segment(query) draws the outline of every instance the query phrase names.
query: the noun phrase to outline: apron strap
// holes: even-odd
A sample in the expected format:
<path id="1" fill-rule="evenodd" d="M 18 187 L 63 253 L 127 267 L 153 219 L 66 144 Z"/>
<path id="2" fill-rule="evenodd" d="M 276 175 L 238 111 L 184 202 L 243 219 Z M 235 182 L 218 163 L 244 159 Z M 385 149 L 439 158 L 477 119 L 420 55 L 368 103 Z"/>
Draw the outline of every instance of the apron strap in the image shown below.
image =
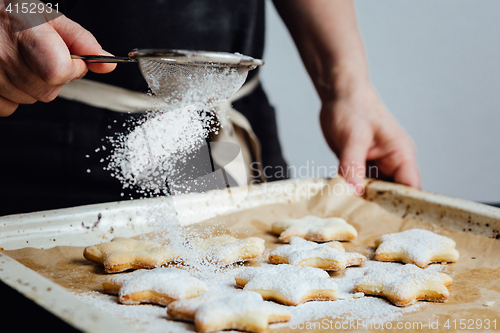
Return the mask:
<path id="1" fill-rule="evenodd" d="M 237 144 L 240 148 L 243 162 L 237 163 L 231 163 L 225 166 L 226 171 L 235 179 L 239 186 L 244 186 L 256 181 L 265 182 L 261 159 L 261 146 L 258 138 L 253 131 L 248 119 L 242 114 L 232 107 L 232 103 L 251 94 L 259 85 L 259 77 L 257 75 L 249 81 L 231 98 L 217 106 L 220 113 L 229 115 L 218 118 L 222 125 L 218 135 L 213 140 L 217 142 L 229 142 Z M 216 163 L 220 160 L 224 160 L 225 151 L 217 151 L 213 156 Z"/>
<path id="2" fill-rule="evenodd" d="M 142 113 L 148 110 L 153 110 L 158 109 L 167 104 L 160 99 L 154 97 L 146 94 L 115 86 L 86 79 L 77 79 L 63 86 L 61 91 L 58 96 L 65 99 L 79 102 L 96 107 L 122 113 Z"/>

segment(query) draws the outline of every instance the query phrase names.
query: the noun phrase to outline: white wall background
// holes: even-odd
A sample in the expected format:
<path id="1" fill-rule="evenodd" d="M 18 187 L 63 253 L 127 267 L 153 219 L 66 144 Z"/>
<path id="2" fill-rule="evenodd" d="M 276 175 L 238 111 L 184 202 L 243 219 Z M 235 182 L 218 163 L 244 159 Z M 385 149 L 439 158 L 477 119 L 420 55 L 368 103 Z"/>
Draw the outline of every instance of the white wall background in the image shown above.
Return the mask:
<path id="1" fill-rule="evenodd" d="M 419 0 L 356 0 L 359 25 L 369 60 L 371 79 L 388 108 L 413 138 L 418 150 L 419 164 L 425 190 L 477 201 L 500 202 L 500 0 Z M 320 102 L 301 62 L 292 40 L 272 4 L 267 2 L 267 37 L 262 80 L 271 101 L 277 109 L 280 136 L 286 160 L 296 168 L 309 166 L 308 170 L 317 170 L 317 166 L 334 166 L 338 163 L 323 139 L 318 120 Z"/>

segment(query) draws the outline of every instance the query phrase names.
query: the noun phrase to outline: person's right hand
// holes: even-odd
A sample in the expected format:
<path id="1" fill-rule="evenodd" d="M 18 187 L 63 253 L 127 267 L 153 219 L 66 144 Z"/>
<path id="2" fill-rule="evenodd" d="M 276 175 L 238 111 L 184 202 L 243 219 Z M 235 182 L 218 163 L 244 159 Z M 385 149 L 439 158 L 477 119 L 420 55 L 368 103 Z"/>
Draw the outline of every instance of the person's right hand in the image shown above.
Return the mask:
<path id="1" fill-rule="evenodd" d="M 84 76 L 88 70 L 99 73 L 106 73 L 112 71 L 117 65 L 100 63 L 86 64 L 83 60 L 72 60 L 69 54 L 87 54 L 110 55 L 108 52 L 104 51 L 92 34 L 79 25 L 63 15 L 40 25 L 14 33 L 10 21 L 15 22 L 16 17 L 7 13 L 3 2 L 0 2 L 0 116 L 9 116 L 16 110 L 19 104 L 31 104 L 37 101 L 49 102 L 55 99 L 59 93 L 63 85 Z"/>

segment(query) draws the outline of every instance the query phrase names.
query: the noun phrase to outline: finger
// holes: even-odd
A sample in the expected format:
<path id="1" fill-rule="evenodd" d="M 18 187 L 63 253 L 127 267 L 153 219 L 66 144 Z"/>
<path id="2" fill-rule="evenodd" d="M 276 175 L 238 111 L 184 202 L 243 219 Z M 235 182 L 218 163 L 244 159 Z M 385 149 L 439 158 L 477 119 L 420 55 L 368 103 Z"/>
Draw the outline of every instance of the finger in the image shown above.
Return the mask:
<path id="1" fill-rule="evenodd" d="M 339 167 L 339 172 L 346 180 L 350 184 L 354 186 L 356 194 L 361 195 L 364 191 L 364 179 L 366 171 L 366 158 L 369 146 L 363 141 L 350 140 L 341 153 Z"/>
<path id="2" fill-rule="evenodd" d="M 1 96 L 0 97 L 0 117 L 6 117 L 11 115 L 17 108 L 19 104 L 11 101 Z"/>
<path id="3" fill-rule="evenodd" d="M 19 90 L 30 96 L 32 98 L 39 101 L 49 102 L 57 97 L 56 89 L 57 91 L 57 86 L 50 85 L 37 75 L 31 69 L 24 60 L 21 55 L 19 55 L 10 59 L 8 67 L 4 67 L 7 79 Z M 4 97 L 10 98 L 11 96 L 7 93 Z"/>
<path id="4" fill-rule="evenodd" d="M 50 24 L 46 23 L 30 29 L 22 31 L 18 33 L 18 47 L 23 59 L 34 74 L 49 86 L 56 86 L 66 84 L 79 77 L 85 74 L 88 70 L 86 64 L 80 61 L 72 61 L 67 46 L 58 33 Z M 30 84 L 35 86 L 35 83 Z"/>
<path id="5" fill-rule="evenodd" d="M 368 153 L 367 160 L 373 160 L 378 168 L 374 171 L 378 174 L 379 170 L 382 174 L 390 177 L 392 181 L 418 188 L 422 187 L 421 186 L 420 174 L 418 169 L 415 146 L 411 140 L 400 139 L 399 141 L 387 144 L 383 147 L 373 148 Z"/>
<path id="6" fill-rule="evenodd" d="M 0 53 L 0 75 L 1 95 L 5 98 L 17 103 L 33 103 L 33 100 L 46 100 L 50 99 L 50 95 L 52 88 L 33 72 L 23 58 L 23 56 L 19 49 L 19 42 L 23 40 L 25 36 L 30 36 L 31 31 L 35 31 L 38 27 L 13 34 L 9 34 L 2 30 L 1 42 L 3 46 Z"/>
<path id="7" fill-rule="evenodd" d="M 50 23 L 58 33 L 67 46 L 71 54 L 82 55 L 88 54 L 89 55 L 112 55 L 110 52 L 104 51 L 93 35 L 87 30 L 77 23 L 64 16 L 62 16 L 50 22 Z M 116 63 L 87 63 L 86 65 L 91 72 L 102 73 L 106 73 L 110 72 L 116 68 Z M 84 62 L 81 60 L 73 60 L 76 62 Z"/>
<path id="8" fill-rule="evenodd" d="M 19 89 L 11 82 L 6 73 L 0 70 L 0 95 L 8 99 L 13 102 L 23 104 L 31 104 L 36 102 L 37 100 Z"/>
<path id="9" fill-rule="evenodd" d="M 417 164 L 415 160 L 404 160 L 396 170 L 394 174 L 394 180 L 395 182 L 421 189 L 421 179 L 419 170 Z"/>

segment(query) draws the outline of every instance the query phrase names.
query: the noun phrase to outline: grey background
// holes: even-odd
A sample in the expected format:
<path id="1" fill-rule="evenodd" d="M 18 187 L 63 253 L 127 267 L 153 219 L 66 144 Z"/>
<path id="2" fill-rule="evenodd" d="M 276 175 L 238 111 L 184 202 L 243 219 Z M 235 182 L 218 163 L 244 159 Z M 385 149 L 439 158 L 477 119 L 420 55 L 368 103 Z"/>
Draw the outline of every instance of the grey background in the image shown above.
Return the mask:
<path id="1" fill-rule="evenodd" d="M 364 41 L 370 67 L 371 80 L 388 108 L 412 137 L 417 147 L 419 165 L 425 190 L 477 201 L 500 202 L 500 93 L 500 0 L 419 0 L 356 0 L 359 27 Z M 318 119 L 320 102 L 287 30 L 270 1 L 268 1 L 266 48 L 264 59 L 266 63 L 262 71 L 262 82 L 273 105 L 277 108 L 279 132 L 285 157 L 298 176 L 322 176 L 334 172 L 338 162 L 326 144 L 321 132 Z"/>

